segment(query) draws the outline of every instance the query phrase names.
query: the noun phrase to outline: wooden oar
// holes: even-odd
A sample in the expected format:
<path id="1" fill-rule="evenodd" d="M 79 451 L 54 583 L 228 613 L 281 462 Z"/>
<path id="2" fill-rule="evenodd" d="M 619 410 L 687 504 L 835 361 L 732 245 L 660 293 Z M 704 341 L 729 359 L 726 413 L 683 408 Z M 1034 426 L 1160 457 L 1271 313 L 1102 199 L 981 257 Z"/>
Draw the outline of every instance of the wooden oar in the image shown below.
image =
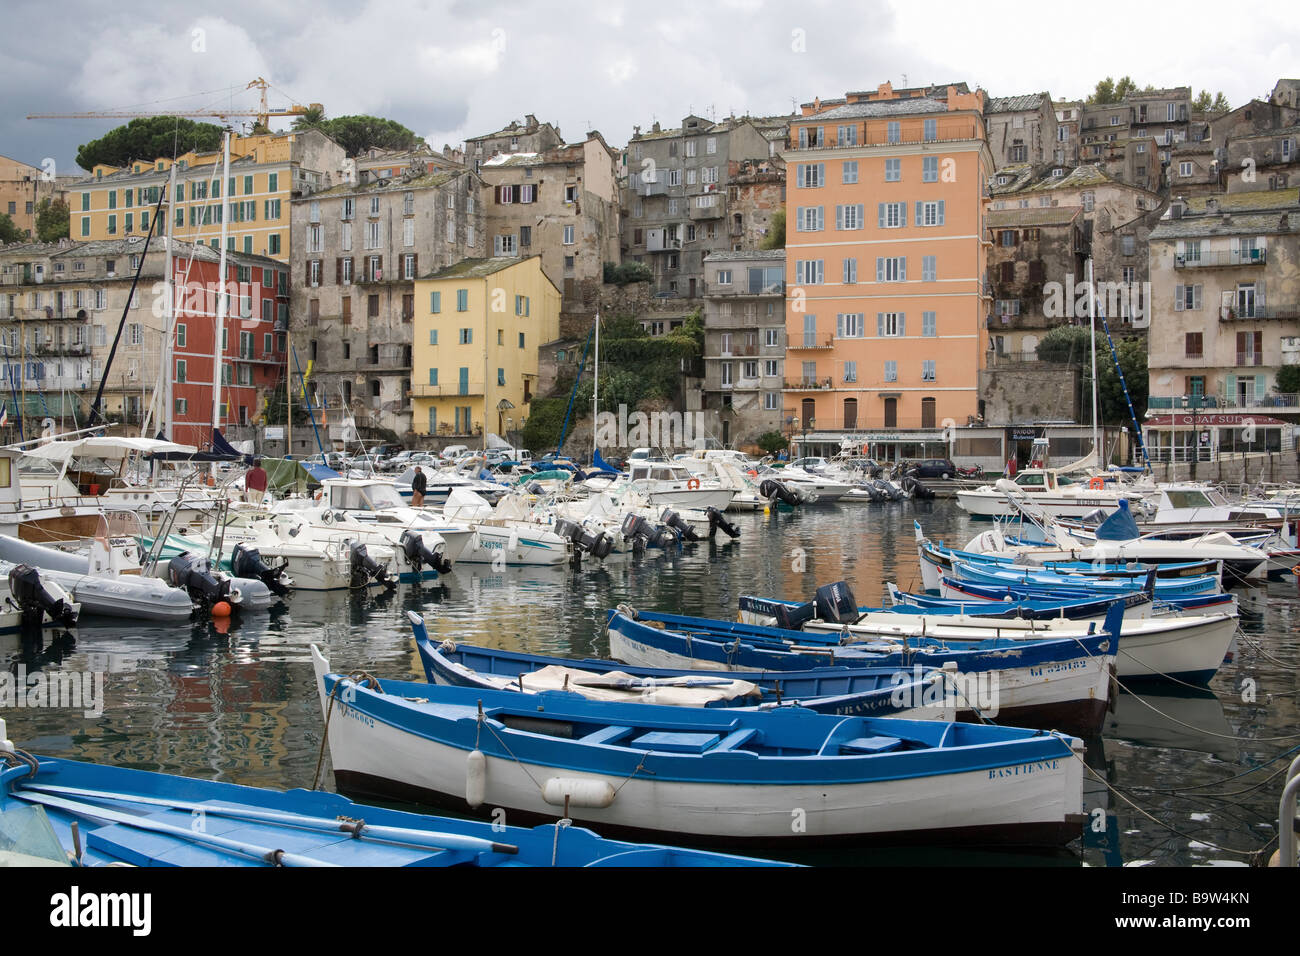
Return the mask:
<path id="1" fill-rule="evenodd" d="M 38 790 L 49 793 L 93 799 L 129 802 L 189 811 L 199 811 L 209 815 L 260 822 L 277 823 L 307 829 L 316 829 L 348 833 L 356 837 L 403 843 L 436 849 L 517 854 L 519 847 L 479 838 L 437 831 L 424 831 L 407 828 L 367 824 L 362 821 L 349 821 L 277 811 L 258 810 L 244 807 L 229 807 L 101 791 L 38 784 L 25 786 L 24 790 Z"/>

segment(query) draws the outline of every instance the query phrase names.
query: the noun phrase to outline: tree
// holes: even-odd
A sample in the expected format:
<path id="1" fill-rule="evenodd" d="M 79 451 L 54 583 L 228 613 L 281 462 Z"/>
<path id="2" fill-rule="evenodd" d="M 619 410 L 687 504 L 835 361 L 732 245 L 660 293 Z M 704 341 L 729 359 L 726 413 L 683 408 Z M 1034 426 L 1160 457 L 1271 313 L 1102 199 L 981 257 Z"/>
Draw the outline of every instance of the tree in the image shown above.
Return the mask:
<path id="1" fill-rule="evenodd" d="M 1083 360 L 1088 354 L 1090 347 L 1090 331 L 1087 327 L 1066 325 L 1053 328 L 1045 334 L 1036 347 L 1036 356 L 1040 361 L 1058 364 L 1075 364 Z"/>
<path id="2" fill-rule="evenodd" d="M 69 237 L 69 221 L 70 209 L 64 201 L 45 198 L 38 203 L 35 230 L 37 239 L 44 242 L 50 242 Z"/>
<path id="3" fill-rule="evenodd" d="M 305 112 L 297 117 L 292 125 L 292 129 L 306 129 L 320 127 L 326 120 L 326 114 L 324 108 L 318 105 L 307 107 Z"/>
<path id="4" fill-rule="evenodd" d="M 1132 425 L 1128 406 L 1111 351 L 1104 338 L 1100 338 L 1096 359 L 1098 374 L 1098 401 L 1102 423 Z M 1148 372 L 1146 347 L 1135 339 L 1116 343 L 1116 351 L 1137 419 L 1140 423 L 1145 414 L 1148 400 Z M 1091 365 L 1084 368 L 1085 395 L 1091 395 Z"/>
<path id="5" fill-rule="evenodd" d="M 1217 113 L 1225 113 L 1230 112 L 1231 108 L 1228 100 L 1222 92 L 1218 92 L 1210 109 L 1210 112 Z"/>
<path id="6" fill-rule="evenodd" d="M 26 238 L 25 234 L 18 228 L 7 213 L 0 213 L 0 242 L 5 243 L 10 243 L 22 241 Z"/>
<path id="7" fill-rule="evenodd" d="M 316 111 L 309 108 L 308 114 L 300 117 L 294 125 L 295 129 L 317 128 L 343 147 L 348 156 L 356 156 L 371 148 L 390 150 L 408 150 L 423 142 L 412 130 L 393 120 L 367 115 L 356 115 L 325 119 L 322 111 Z M 318 115 L 319 120 L 303 122 Z"/>
<path id="8" fill-rule="evenodd" d="M 763 451 L 770 455 L 775 455 L 788 447 L 789 443 L 786 437 L 780 431 L 769 431 L 759 436 L 755 442 Z"/>
<path id="9" fill-rule="evenodd" d="M 1300 365 L 1284 365 L 1279 368 L 1276 377 L 1275 390 L 1281 394 L 1291 394 L 1300 393 Z"/>
<path id="10" fill-rule="evenodd" d="M 1138 90 L 1134 81 L 1128 76 L 1124 76 L 1117 83 L 1109 76 L 1097 83 L 1093 94 L 1088 97 L 1087 102 L 1092 105 L 1101 105 L 1116 104 L 1122 102 L 1125 96 Z"/>
<path id="11" fill-rule="evenodd" d="M 785 249 L 786 216 L 784 208 L 780 208 L 771 217 L 768 233 L 759 244 L 762 250 Z"/>
<path id="12" fill-rule="evenodd" d="M 196 122 L 180 117 L 167 116 L 135 119 L 80 147 L 75 161 L 87 172 L 100 163 L 116 167 L 124 167 L 134 160 L 152 161 L 159 157 L 168 157 L 191 151 L 213 151 L 221 147 L 222 129 L 218 125 Z"/>

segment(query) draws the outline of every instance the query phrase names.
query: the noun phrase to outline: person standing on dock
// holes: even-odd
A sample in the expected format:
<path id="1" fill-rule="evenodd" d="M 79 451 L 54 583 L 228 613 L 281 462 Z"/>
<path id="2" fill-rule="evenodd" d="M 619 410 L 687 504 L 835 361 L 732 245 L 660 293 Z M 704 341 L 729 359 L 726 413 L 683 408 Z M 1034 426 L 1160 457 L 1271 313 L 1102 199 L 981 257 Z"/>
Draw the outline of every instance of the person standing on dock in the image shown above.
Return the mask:
<path id="1" fill-rule="evenodd" d="M 427 486 L 427 479 L 420 466 L 416 466 L 414 475 L 412 481 L 412 506 L 418 508 L 423 506 L 424 499 Z"/>
<path id="2" fill-rule="evenodd" d="M 253 462 L 253 466 L 245 475 L 245 485 L 246 499 L 250 502 L 256 503 L 261 501 L 268 487 L 268 475 L 261 466 L 261 458 L 256 458 Z"/>

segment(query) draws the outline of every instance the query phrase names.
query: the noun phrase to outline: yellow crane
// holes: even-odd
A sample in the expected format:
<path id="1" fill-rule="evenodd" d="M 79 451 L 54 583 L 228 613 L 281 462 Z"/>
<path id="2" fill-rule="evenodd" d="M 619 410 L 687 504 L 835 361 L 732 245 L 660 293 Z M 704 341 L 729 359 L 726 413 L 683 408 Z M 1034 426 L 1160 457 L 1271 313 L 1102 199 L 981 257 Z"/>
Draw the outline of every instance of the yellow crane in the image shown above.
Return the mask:
<path id="1" fill-rule="evenodd" d="M 256 110 L 226 109 L 201 109 L 197 110 L 181 109 L 154 111 L 132 111 L 118 110 L 72 113 L 50 113 L 28 114 L 27 119 L 56 119 L 143 118 L 167 116 L 183 116 L 187 117 L 206 116 L 224 119 L 240 117 L 255 117 L 259 125 L 266 127 L 271 117 L 280 116 L 297 116 L 324 109 L 320 103 L 312 103 L 307 106 L 295 105 L 284 108 L 269 108 L 267 101 L 268 82 L 259 76 L 246 86 L 245 90 L 256 88 L 260 90 L 260 108 Z"/>

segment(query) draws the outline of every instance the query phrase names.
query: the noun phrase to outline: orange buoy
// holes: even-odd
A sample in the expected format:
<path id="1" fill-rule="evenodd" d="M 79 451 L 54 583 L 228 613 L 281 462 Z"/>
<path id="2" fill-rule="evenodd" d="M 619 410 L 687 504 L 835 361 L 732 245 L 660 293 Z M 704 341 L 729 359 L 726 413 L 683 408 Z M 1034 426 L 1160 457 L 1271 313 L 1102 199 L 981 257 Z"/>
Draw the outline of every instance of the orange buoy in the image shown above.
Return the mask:
<path id="1" fill-rule="evenodd" d="M 211 614 L 213 618 L 230 618 L 232 611 L 231 605 L 225 600 L 214 603 L 211 609 Z"/>
<path id="2" fill-rule="evenodd" d="M 211 623 L 215 633 L 222 635 L 228 635 L 232 625 L 232 619 L 229 617 L 214 617 Z"/>

